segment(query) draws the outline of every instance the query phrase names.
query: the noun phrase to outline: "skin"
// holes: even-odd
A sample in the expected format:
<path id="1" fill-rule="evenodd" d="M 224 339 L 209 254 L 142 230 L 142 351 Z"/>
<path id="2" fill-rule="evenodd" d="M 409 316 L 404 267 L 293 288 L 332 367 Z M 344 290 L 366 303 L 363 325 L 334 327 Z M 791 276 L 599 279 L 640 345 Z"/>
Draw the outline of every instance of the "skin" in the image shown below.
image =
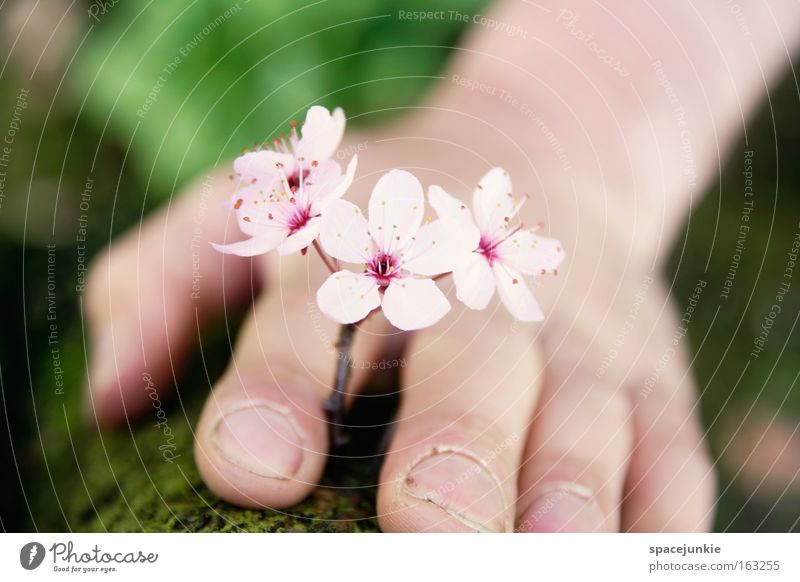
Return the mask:
<path id="1" fill-rule="evenodd" d="M 568 255 L 557 276 L 541 279 L 533 288 L 548 317 L 543 324 L 514 324 L 496 299 L 481 313 L 457 305 L 440 324 L 408 337 L 401 408 L 382 472 L 378 500 L 379 524 L 387 531 L 704 531 L 711 526 L 716 484 L 697 414 L 696 395 L 681 341 L 672 344 L 679 317 L 660 275 L 660 265 L 697 196 L 716 174 L 741 133 L 745 119 L 786 66 L 800 34 L 800 4 L 787 1 L 754 6 L 738 20 L 726 3 L 617 4 L 606 8 L 581 0 L 547 9 L 509 0 L 493 7 L 496 21 L 518 24 L 526 34 L 508 34 L 475 25 L 430 99 L 391 125 L 348 137 L 350 146 L 363 144 L 356 181 L 347 197 L 362 206 L 379 175 L 400 166 L 464 199 L 490 165 L 502 165 L 511 175 L 517 192 L 532 195 L 521 214 L 525 224 L 546 223 L 543 231 L 562 240 Z M 215 209 L 231 195 L 225 169 L 206 189 L 197 183 L 94 261 L 87 304 L 94 349 L 89 377 L 91 418 L 101 427 L 121 424 L 148 405 L 140 385 L 143 369 L 166 386 L 193 344 L 198 324 L 236 302 L 253 302 L 225 371 L 209 397 L 196 431 L 196 461 L 205 480 L 216 493 L 235 505 L 288 508 L 308 494 L 321 476 L 328 449 L 323 408 L 336 358 L 323 337 L 335 338 L 335 324 L 309 314 L 308 302 L 328 272 L 315 255 L 250 259 L 220 255 L 204 244 L 199 248 L 202 279 L 200 299 L 191 299 L 193 218 L 206 203 L 203 239 L 218 242 L 239 240 L 231 215 Z M 377 363 L 398 340 L 396 332 L 380 316 L 371 318 L 357 336 L 353 360 Z M 608 65 L 581 39 L 591 32 L 596 45 L 623 64 L 627 75 Z M 232 462 L 231 446 L 245 447 L 251 456 Z M 687 182 L 686 137 L 695 180 Z M 538 117 L 557 138 L 563 154 L 559 155 Z M 480 80 L 485 89 L 469 89 L 459 79 Z M 357 368 L 352 385 L 365 381 L 366 372 Z M 685 126 L 675 117 L 680 105 Z M 657 381 L 645 383 L 658 368 Z"/>

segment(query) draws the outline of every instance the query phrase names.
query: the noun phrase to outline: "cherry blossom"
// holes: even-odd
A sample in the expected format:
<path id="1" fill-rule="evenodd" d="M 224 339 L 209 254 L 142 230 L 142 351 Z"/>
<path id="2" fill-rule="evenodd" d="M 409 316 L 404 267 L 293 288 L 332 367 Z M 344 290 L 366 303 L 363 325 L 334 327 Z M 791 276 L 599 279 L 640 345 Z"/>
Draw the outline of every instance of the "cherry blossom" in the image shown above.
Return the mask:
<path id="1" fill-rule="evenodd" d="M 473 195 L 472 213 L 461 201 L 434 185 L 428 192 L 429 202 L 441 219 L 460 220 L 464 225 L 476 225 L 481 235 L 472 252 L 452 271 L 458 299 L 472 309 L 485 309 L 496 289 L 502 302 L 516 319 L 527 322 L 540 321 L 545 317 L 522 275 L 539 276 L 555 272 L 566 255 L 560 242 L 555 239 L 535 234 L 537 228 L 525 228 L 520 224 L 512 223 L 526 199 L 514 200 L 511 179 L 502 168 L 494 167 L 481 179 Z"/>
<path id="2" fill-rule="evenodd" d="M 233 195 L 231 201 L 240 230 L 251 238 L 226 245 L 211 243 L 220 252 L 246 256 L 254 256 L 275 249 L 282 255 L 306 249 L 318 236 L 325 207 L 333 200 L 339 199 L 352 184 L 358 159 L 354 155 L 343 174 L 338 163 L 330 159 L 341 141 L 345 124 L 344 112 L 338 107 L 332 114 L 324 107 L 315 106 L 308 111 L 300 138 L 294 123 L 290 135 L 274 140 L 272 148 L 245 153 L 233 162 L 240 186 Z"/>
<path id="3" fill-rule="evenodd" d="M 379 179 L 371 195 L 368 221 L 357 206 L 344 200 L 332 202 L 325 213 L 320 238 L 321 245 L 329 255 L 341 261 L 365 265 L 363 273 L 341 270 L 330 275 L 317 292 L 317 300 L 320 310 L 327 316 L 341 324 L 355 323 L 362 320 L 372 311 L 380 307 L 389 321 L 400 330 L 415 330 L 435 324 L 450 310 L 450 303 L 431 277 L 452 271 L 479 242 L 478 229 L 458 219 L 444 218 L 422 225 L 424 212 L 424 194 L 421 184 L 411 173 L 394 169 Z"/>

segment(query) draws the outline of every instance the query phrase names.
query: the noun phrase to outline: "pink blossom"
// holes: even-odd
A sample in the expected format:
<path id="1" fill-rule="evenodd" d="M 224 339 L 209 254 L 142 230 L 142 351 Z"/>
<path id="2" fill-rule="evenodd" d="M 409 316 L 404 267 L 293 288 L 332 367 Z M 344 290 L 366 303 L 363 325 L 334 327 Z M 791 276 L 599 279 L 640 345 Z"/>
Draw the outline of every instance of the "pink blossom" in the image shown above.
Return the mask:
<path id="1" fill-rule="evenodd" d="M 555 272 L 565 256 L 561 243 L 555 239 L 535 234 L 536 228 L 525 229 L 522 225 L 512 223 L 525 200 L 514 200 L 510 177 L 502 168 L 494 167 L 482 178 L 473 195 L 472 213 L 463 203 L 437 186 L 429 188 L 429 202 L 441 219 L 458 220 L 465 224 L 478 226 L 480 237 L 472 252 L 452 270 L 458 299 L 472 309 L 482 309 L 487 306 L 496 289 L 502 302 L 516 319 L 523 321 L 541 321 L 544 316 L 522 275 L 539 276 Z"/>
<path id="2" fill-rule="evenodd" d="M 344 132 L 345 120 L 343 111 L 338 107 L 332 114 L 324 107 L 314 106 L 308 111 L 300 138 L 294 124 L 290 134 L 274 141 L 273 148 L 249 152 L 234 160 L 234 169 L 239 179 L 240 186 L 232 197 L 232 203 L 240 230 L 251 238 L 226 245 L 212 244 L 220 252 L 252 257 L 276 249 L 283 255 L 305 249 L 317 238 L 326 206 L 333 200 L 339 199 L 352 184 L 358 157 L 353 156 L 344 175 L 338 163 L 330 159 L 338 147 Z"/>
<path id="3" fill-rule="evenodd" d="M 431 277 L 451 271 L 479 241 L 478 229 L 457 219 L 441 219 L 422 225 L 424 210 L 424 196 L 422 186 L 412 174 L 399 170 L 393 170 L 381 177 L 373 190 L 369 204 L 369 221 L 357 206 L 341 199 L 331 203 L 326 211 L 319 239 L 325 251 L 334 258 L 350 263 L 365 264 L 364 270 L 360 273 L 344 270 L 333 273 L 317 291 L 317 302 L 322 312 L 340 324 L 360 322 L 373 310 L 381 307 L 385 316 L 396 327 L 403 330 L 413 330 L 433 325 L 449 311 L 451 305 Z"/>

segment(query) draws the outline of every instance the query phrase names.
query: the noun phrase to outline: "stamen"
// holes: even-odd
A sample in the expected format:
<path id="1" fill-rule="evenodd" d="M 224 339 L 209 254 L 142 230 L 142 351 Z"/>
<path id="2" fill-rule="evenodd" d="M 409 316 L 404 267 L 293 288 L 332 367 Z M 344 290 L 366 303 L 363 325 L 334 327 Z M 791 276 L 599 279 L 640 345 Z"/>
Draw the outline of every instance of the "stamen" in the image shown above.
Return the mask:
<path id="1" fill-rule="evenodd" d="M 401 270 L 398 258 L 391 254 L 379 251 L 369 262 L 365 270 L 366 273 L 373 277 L 379 286 L 385 286 L 389 284 L 391 280 L 398 276 Z"/>

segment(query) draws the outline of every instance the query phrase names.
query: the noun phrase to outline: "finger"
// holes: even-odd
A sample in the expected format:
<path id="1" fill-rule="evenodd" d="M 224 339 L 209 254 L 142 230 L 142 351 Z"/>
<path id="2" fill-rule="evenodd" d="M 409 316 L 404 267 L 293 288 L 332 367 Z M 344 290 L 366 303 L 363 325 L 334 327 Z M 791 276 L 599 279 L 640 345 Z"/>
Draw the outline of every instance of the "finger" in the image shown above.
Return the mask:
<path id="1" fill-rule="evenodd" d="M 570 369 L 553 362 L 533 422 L 520 472 L 518 511 L 518 530 L 524 532 L 572 532 L 617 531 L 620 523 L 620 508 L 632 435 L 631 411 L 626 394 L 600 383 L 581 368 Z"/>
<path id="2" fill-rule="evenodd" d="M 715 477 L 698 415 L 698 407 L 689 373 L 678 375 L 676 370 L 689 370 L 678 362 L 674 362 L 656 384 L 647 384 L 633 395 L 635 410 L 635 445 L 633 449 L 624 504 L 622 527 L 623 531 L 651 532 L 656 531 L 708 531 L 711 526 L 715 496 Z"/>
<path id="3" fill-rule="evenodd" d="M 513 525 L 517 472 L 527 425 L 538 392 L 540 377 L 539 357 L 527 329 L 500 323 L 500 317 L 487 318 L 484 312 L 458 310 L 437 327 L 420 333 L 413 338 L 409 350 L 407 373 L 394 437 L 382 471 L 378 497 L 379 520 L 383 531 L 510 531 Z"/>
<path id="4" fill-rule="evenodd" d="M 313 292 L 323 280 L 315 272 L 309 276 L 314 280 L 298 280 L 296 266 L 308 263 L 303 257 L 294 256 L 280 260 L 280 273 L 270 278 L 274 284 L 254 306 L 241 331 L 229 367 L 206 402 L 196 433 L 195 454 L 197 464 L 204 481 L 220 497 L 239 506 L 280 508 L 294 505 L 307 496 L 320 479 L 326 460 L 328 448 L 327 425 L 322 403 L 330 392 L 338 355 L 335 345 L 339 328 L 318 311 Z M 360 365 L 366 361 L 373 361 L 383 344 L 385 325 L 377 317 L 359 327 L 352 350 L 353 371 L 350 386 L 359 386 L 370 366 Z"/>
<path id="5" fill-rule="evenodd" d="M 140 229 L 132 231 L 94 260 L 90 271 L 85 303 L 91 339 L 87 380 L 89 390 L 88 409 L 100 427 L 123 422 L 150 404 L 143 377 L 157 386 L 172 386 L 173 371 L 178 368 L 186 355 L 197 327 L 197 317 L 204 318 L 221 308 L 224 300 L 237 301 L 249 296 L 251 288 L 251 270 L 249 262 L 228 260 L 212 249 L 208 241 L 224 241 L 229 219 L 228 214 L 219 210 L 228 195 L 227 179 L 208 175 L 203 181 L 191 187 L 187 195 L 147 220 Z"/>

